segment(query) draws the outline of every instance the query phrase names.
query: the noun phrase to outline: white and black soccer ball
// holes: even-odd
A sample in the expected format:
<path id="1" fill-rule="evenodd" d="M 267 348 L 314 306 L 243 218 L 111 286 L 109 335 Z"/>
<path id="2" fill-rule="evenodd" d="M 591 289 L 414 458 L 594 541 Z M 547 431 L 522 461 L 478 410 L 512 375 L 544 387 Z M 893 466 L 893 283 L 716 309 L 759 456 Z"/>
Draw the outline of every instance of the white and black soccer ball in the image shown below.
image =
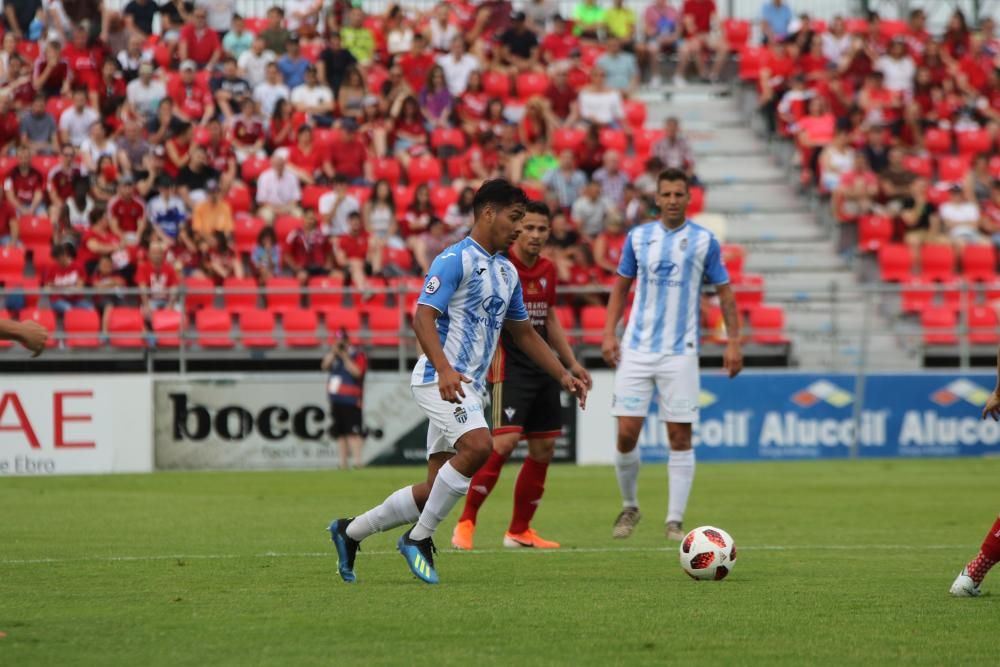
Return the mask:
<path id="1" fill-rule="evenodd" d="M 735 544 L 731 536 L 724 530 L 711 526 L 703 526 L 691 530 L 682 541 L 679 550 L 679 558 L 682 569 L 692 578 L 698 580 L 720 580 L 725 578 L 732 570 L 736 562 L 737 553 Z"/>

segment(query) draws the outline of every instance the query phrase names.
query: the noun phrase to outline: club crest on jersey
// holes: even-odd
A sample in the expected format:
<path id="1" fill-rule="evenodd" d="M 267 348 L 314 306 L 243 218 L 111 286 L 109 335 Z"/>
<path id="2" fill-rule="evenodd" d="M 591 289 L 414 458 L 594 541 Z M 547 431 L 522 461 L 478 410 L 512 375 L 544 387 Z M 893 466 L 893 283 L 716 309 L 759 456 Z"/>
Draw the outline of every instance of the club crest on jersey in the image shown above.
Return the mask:
<path id="1" fill-rule="evenodd" d="M 514 416 L 516 412 L 516 408 L 508 407 L 504 409 L 504 413 L 509 421 L 513 420 Z"/>
<path id="2" fill-rule="evenodd" d="M 546 289 L 547 285 L 547 279 L 543 277 L 538 281 L 543 291 Z"/>
<path id="3" fill-rule="evenodd" d="M 687 249 L 688 245 L 688 240 L 685 236 L 679 243 L 679 247 L 681 251 L 685 251 Z"/>
<path id="4" fill-rule="evenodd" d="M 510 283 L 510 279 L 507 271 L 505 266 L 501 265 L 500 268 L 500 274 L 505 283 L 509 285 Z"/>
<path id="5" fill-rule="evenodd" d="M 436 276 L 431 276 L 428 280 L 424 289 L 425 293 L 429 294 L 433 294 L 440 288 L 441 284 L 440 279 Z"/>
<path id="6" fill-rule="evenodd" d="M 455 420 L 460 424 L 465 424 L 468 418 L 466 411 L 463 407 L 460 406 L 455 409 L 454 414 Z"/>

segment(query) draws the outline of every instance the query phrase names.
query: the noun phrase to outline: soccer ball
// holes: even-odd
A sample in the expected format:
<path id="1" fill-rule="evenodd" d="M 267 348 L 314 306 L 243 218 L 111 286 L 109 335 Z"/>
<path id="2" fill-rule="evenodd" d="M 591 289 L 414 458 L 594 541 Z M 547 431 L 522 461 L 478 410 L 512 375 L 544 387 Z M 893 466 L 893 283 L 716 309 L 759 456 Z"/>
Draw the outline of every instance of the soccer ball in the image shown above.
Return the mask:
<path id="1" fill-rule="evenodd" d="M 724 530 L 711 526 L 703 526 L 691 530 L 682 541 L 679 551 L 680 566 L 689 576 L 697 580 L 721 580 L 730 573 L 736 562 L 736 548 L 732 537 Z"/>

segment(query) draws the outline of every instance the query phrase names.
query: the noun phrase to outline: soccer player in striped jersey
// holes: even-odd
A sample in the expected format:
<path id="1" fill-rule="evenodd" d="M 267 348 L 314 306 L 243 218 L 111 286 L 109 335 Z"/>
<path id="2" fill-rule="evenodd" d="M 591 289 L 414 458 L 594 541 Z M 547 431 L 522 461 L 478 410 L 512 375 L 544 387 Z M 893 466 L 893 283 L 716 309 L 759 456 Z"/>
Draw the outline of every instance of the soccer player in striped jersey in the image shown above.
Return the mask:
<path id="1" fill-rule="evenodd" d="M 1000 561 L 1000 518 L 997 518 L 986 535 L 977 556 L 967 564 L 951 586 L 950 593 L 957 597 L 973 597 L 981 595 L 980 585 L 991 568 Z M 998 379 L 996 388 L 987 401 L 982 413 L 982 418 L 992 417 L 995 421 L 1000 419 L 1000 348 L 998 348 L 997 366 L 998 372 Z"/>
<path id="2" fill-rule="evenodd" d="M 556 438 L 562 431 L 561 386 L 515 345 L 510 334 L 504 331 L 501 336 L 488 377 L 492 398 L 493 449 L 488 460 L 472 479 L 462 515 L 453 532 L 452 545 L 459 549 L 472 549 L 478 511 L 497 482 L 503 466 L 521 438 L 527 440 L 528 454 L 523 463 L 514 490 L 514 507 L 511 522 L 503 540 L 505 548 L 558 548 L 560 544 L 542 538 L 529 526 L 543 495 L 547 468 L 554 454 Z M 551 214 L 545 203 L 533 201 L 528 203 L 517 241 L 510 247 L 507 256 L 518 272 L 526 307 L 533 327 L 551 346 L 570 371 L 590 388 L 592 381 L 589 374 L 576 360 L 555 311 L 556 285 L 557 279 L 555 265 L 540 256 L 549 235 Z"/>
<path id="3" fill-rule="evenodd" d="M 485 182 L 476 194 L 473 204 L 474 225 L 468 237 L 444 250 L 432 263 L 418 301 L 413 328 L 424 354 L 418 361 L 411 376 L 411 388 L 415 401 L 430 419 L 427 438 L 428 458 L 427 481 L 396 490 L 379 505 L 352 519 L 337 519 L 330 524 L 331 537 L 338 552 L 338 571 L 344 582 L 355 582 L 354 563 L 360 541 L 372 534 L 413 522 L 417 523 L 399 538 L 397 546 L 414 575 L 429 585 L 439 582 L 433 563 L 433 532 L 454 506 L 468 491 L 471 479 L 488 458 L 493 448 L 484 413 L 487 371 L 503 327 L 522 351 L 584 404 L 588 387 L 567 371 L 531 325 L 515 267 L 502 253 L 517 237 L 527 201 L 523 191 L 502 179 Z"/>
<path id="4" fill-rule="evenodd" d="M 712 232 L 688 220 L 685 213 L 689 202 L 689 179 L 683 171 L 668 168 L 658 176 L 657 201 L 662 219 L 637 226 L 629 232 L 618 268 L 618 275 L 610 296 L 602 350 L 605 361 L 616 370 L 612 413 L 618 421 L 616 472 L 624 507 L 614 523 L 613 538 L 629 538 L 640 518 L 637 489 L 640 456 L 637 441 L 646 418 L 654 387 L 658 390 L 658 417 L 665 422 L 671 450 L 668 466 L 669 499 L 665 530 L 668 539 L 683 539 L 682 522 L 694 477 L 695 461 L 691 433 L 698 412 L 700 388 L 698 358 L 701 285 L 714 284 L 720 301 L 728 338 L 723 361 L 731 379 L 743 369 L 737 309 L 719 244 Z M 624 311 L 627 295 L 634 282 L 637 286 L 633 308 L 620 343 L 615 331 Z"/>

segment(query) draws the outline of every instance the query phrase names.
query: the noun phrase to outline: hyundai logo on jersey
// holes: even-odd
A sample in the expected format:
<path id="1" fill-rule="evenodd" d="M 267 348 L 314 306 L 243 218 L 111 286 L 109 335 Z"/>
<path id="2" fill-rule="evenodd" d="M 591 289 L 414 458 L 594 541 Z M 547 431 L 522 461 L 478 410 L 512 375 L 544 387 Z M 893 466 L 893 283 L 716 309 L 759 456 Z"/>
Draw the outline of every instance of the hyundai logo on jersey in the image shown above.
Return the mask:
<path id="1" fill-rule="evenodd" d="M 489 314 L 494 317 L 497 317 L 504 313 L 506 308 L 506 303 L 502 298 L 492 295 L 483 300 L 482 305 L 483 309 Z"/>
<path id="2" fill-rule="evenodd" d="M 663 260 L 665 261 L 660 261 L 652 265 L 651 272 L 661 277 L 669 277 L 675 275 L 679 270 L 680 266 L 670 260 Z"/>

